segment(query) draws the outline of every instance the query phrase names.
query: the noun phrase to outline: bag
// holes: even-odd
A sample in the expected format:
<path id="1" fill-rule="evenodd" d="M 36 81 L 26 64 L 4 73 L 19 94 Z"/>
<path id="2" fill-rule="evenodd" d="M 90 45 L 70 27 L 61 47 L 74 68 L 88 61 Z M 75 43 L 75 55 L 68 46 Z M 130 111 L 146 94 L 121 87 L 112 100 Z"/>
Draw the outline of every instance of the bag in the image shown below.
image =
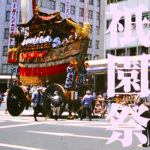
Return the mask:
<path id="1" fill-rule="evenodd" d="M 62 99 L 60 97 L 56 98 L 52 97 L 51 100 L 51 104 L 55 107 L 59 107 L 62 103 Z"/>

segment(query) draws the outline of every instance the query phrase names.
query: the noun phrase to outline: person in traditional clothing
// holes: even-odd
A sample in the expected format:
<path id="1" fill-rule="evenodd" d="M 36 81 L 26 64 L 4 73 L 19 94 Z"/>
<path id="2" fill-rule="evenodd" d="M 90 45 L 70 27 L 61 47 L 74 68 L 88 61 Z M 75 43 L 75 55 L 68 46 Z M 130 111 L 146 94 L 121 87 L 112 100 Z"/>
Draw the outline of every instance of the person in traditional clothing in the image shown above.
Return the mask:
<path id="1" fill-rule="evenodd" d="M 79 70 L 78 73 L 77 87 L 83 87 L 85 84 L 87 72 L 86 70 L 87 64 L 86 63 L 82 64 L 82 65 Z"/>
<path id="2" fill-rule="evenodd" d="M 53 40 L 52 47 L 54 48 L 58 46 L 61 46 L 62 44 L 62 42 L 61 42 L 59 37 L 57 37 Z"/>
<path id="3" fill-rule="evenodd" d="M 67 66 L 67 75 L 65 84 L 65 88 L 69 90 L 74 86 L 74 84 L 76 73 L 78 70 L 76 66 L 77 62 L 78 61 L 71 61 L 69 64 L 68 68 Z"/>
<path id="4" fill-rule="evenodd" d="M 44 39 L 45 44 L 47 42 L 52 42 L 52 37 L 49 35 L 47 35 Z"/>

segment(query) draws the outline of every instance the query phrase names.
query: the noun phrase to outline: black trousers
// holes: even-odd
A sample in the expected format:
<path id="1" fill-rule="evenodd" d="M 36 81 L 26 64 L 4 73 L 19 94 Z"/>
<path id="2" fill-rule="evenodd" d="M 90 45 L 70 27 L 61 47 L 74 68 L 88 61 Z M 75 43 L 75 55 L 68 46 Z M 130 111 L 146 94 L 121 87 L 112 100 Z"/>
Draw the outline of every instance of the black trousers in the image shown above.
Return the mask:
<path id="1" fill-rule="evenodd" d="M 147 142 L 145 143 L 147 146 L 148 143 L 148 141 L 150 145 L 150 130 L 144 129 L 146 130 L 142 130 L 142 132 L 147 138 Z M 148 140 L 149 138 L 149 141 Z"/>
<path id="2" fill-rule="evenodd" d="M 85 115 L 86 117 L 86 112 L 88 112 L 88 116 L 90 121 L 92 119 L 91 112 L 91 108 L 85 108 L 84 106 L 81 114 L 81 121 L 84 117 Z"/>
<path id="3" fill-rule="evenodd" d="M 43 112 L 44 114 L 42 105 L 38 104 L 37 103 L 36 107 L 32 107 L 34 108 L 34 117 L 35 121 L 37 121 L 37 117 L 36 119 L 37 115 L 41 112 L 42 114 Z"/>

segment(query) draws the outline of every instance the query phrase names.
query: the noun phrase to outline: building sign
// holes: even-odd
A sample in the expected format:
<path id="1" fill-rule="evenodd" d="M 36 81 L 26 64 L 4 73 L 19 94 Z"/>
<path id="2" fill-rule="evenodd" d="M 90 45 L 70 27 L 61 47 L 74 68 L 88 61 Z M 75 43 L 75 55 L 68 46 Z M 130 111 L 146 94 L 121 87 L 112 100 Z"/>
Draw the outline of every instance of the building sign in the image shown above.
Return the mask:
<path id="1" fill-rule="evenodd" d="M 146 33 L 144 31 L 145 26 L 149 26 L 150 22 L 149 21 L 146 17 L 142 20 L 142 13 L 144 12 L 148 12 L 148 9 L 143 5 L 142 4 L 138 6 L 134 9 L 128 8 L 129 7 L 124 7 L 124 9 L 118 9 L 118 5 L 116 4 L 111 4 L 110 7 L 110 11 L 106 13 L 108 14 L 106 15 L 113 15 L 112 21 L 108 29 L 107 29 L 106 33 L 110 33 L 110 45 L 112 48 L 118 46 L 118 42 L 119 42 L 121 46 L 125 46 L 130 43 L 135 41 L 138 39 L 143 46 L 148 47 L 150 46 L 150 38 L 149 40 L 150 31 Z M 123 36 L 118 39 L 117 34 L 118 31 L 124 31 Z M 137 36 L 132 36 L 132 30 L 133 30 L 136 29 L 136 32 Z M 122 17 L 124 18 L 124 25 L 119 22 Z M 135 22 L 132 22 L 132 18 L 131 20 L 133 14 L 135 14 Z"/>
<path id="2" fill-rule="evenodd" d="M 108 54 L 108 96 L 111 97 L 115 96 L 117 94 L 135 94 L 138 92 L 136 91 L 141 91 L 141 97 L 145 97 L 148 96 L 148 56 L 144 54 L 140 56 L 131 56 L 133 57 L 127 56 L 122 56 L 118 57 Z M 119 90 L 119 92 L 115 92 L 118 90 Z"/>
<path id="3" fill-rule="evenodd" d="M 66 0 L 65 5 L 65 18 L 69 18 L 70 17 L 71 7 L 71 0 Z"/>
<path id="4" fill-rule="evenodd" d="M 17 27 L 16 27 L 19 22 L 19 12 L 20 4 L 20 0 L 12 0 L 11 3 L 11 7 L 10 20 L 10 24 L 9 33 L 12 34 L 16 33 L 17 31 Z M 9 38 L 9 42 L 8 47 L 14 45 L 14 38 L 10 37 Z"/>

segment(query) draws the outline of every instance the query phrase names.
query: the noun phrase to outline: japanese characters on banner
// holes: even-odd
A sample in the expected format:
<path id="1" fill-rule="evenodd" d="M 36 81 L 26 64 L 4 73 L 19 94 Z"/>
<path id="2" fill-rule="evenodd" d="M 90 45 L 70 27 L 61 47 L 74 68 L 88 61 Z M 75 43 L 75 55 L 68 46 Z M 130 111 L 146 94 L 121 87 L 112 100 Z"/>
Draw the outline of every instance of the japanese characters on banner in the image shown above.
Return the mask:
<path id="1" fill-rule="evenodd" d="M 106 13 L 108 14 L 106 15 L 111 15 L 113 16 L 112 21 L 109 27 L 106 32 L 106 33 L 110 33 L 110 47 L 115 48 L 113 47 L 117 47 L 120 42 L 121 47 L 122 46 L 125 46 L 130 43 L 135 41 L 138 39 L 141 44 L 146 47 L 149 47 L 150 45 L 150 41 L 149 36 L 150 32 L 149 30 L 146 34 L 144 31 L 144 28 L 148 27 L 150 25 L 150 21 L 145 17 L 142 21 L 142 14 L 143 12 L 147 12 L 149 11 L 145 6 L 141 4 L 135 8 L 133 9 L 126 7 L 125 6 L 123 10 L 119 9 L 117 4 L 111 4 L 110 7 L 110 11 Z M 124 31 L 123 37 L 120 38 L 120 40 L 117 36 L 117 32 L 119 31 L 120 32 Z M 135 18 L 136 17 L 134 22 L 132 22 L 131 17 L 132 19 L 132 14 L 135 14 Z M 122 17 L 124 17 L 124 25 L 119 22 Z M 136 36 L 132 36 L 132 30 L 135 30 L 136 28 Z"/>
<path id="2" fill-rule="evenodd" d="M 17 27 L 16 26 L 19 22 L 19 13 L 20 9 L 19 11 L 20 5 L 20 0 L 12 0 L 11 5 L 10 21 L 10 25 L 9 32 L 11 34 L 13 34 L 17 32 Z M 8 47 L 9 47 L 13 45 L 14 45 L 14 38 L 10 37 L 9 36 L 9 40 Z"/>
<path id="3" fill-rule="evenodd" d="M 148 56 L 145 54 L 144 54 L 140 56 L 132 56 L 132 58 L 127 56 L 122 56 L 118 57 L 108 54 L 108 96 L 111 97 L 112 97 L 118 94 L 137 94 L 137 91 L 141 91 L 141 97 L 145 97 L 148 96 Z M 119 89 L 119 92 L 116 91 Z M 116 78 L 115 76 L 116 74 Z"/>
<path id="4" fill-rule="evenodd" d="M 106 144 L 110 144 L 117 141 L 121 142 L 123 147 L 129 147 L 132 143 L 133 135 L 136 136 L 139 141 L 143 147 L 147 147 L 149 143 L 146 142 L 150 139 L 149 137 L 145 135 L 149 135 L 150 118 L 143 115 L 145 112 L 149 112 L 148 95 L 148 62 L 150 59 L 149 55 L 144 54 L 137 56 L 115 56 L 108 54 L 108 82 L 107 80 L 108 86 L 107 93 L 108 97 L 112 97 L 121 95 L 125 95 L 125 99 L 122 100 L 115 103 L 109 103 L 109 109 L 107 119 L 111 121 L 111 126 L 106 129 L 111 130 L 112 134 Z M 136 8 L 132 8 L 124 7 L 124 9 L 119 9 L 119 5 L 115 4 L 111 4 L 109 12 L 107 12 L 107 15 L 112 15 L 112 21 L 106 32 L 106 33 L 110 33 L 110 48 L 123 47 L 127 47 L 129 44 L 138 40 L 143 46 L 148 47 L 150 46 L 150 37 L 149 39 L 150 31 L 148 30 L 143 30 L 148 27 L 149 27 L 150 23 L 146 17 L 142 18 L 142 12 L 149 12 L 145 5 L 140 4 Z M 131 95 L 134 95 L 134 104 L 129 100 Z M 124 25 L 119 22 L 121 18 L 124 18 Z M 132 15 L 134 14 L 136 18 L 132 22 Z M 118 36 L 118 32 L 123 32 L 122 36 Z M 133 37 L 132 31 L 136 32 Z M 137 131 L 142 131 L 142 133 L 136 132 Z M 125 127 L 129 125 L 129 128 Z M 146 134 L 143 132 L 147 132 Z"/>
<path id="5" fill-rule="evenodd" d="M 69 18 L 70 17 L 71 5 L 71 0 L 66 0 L 65 5 L 65 18 Z"/>
<path id="6" fill-rule="evenodd" d="M 85 22 L 89 22 L 89 0 L 84 0 L 84 16 L 83 21 Z"/>

